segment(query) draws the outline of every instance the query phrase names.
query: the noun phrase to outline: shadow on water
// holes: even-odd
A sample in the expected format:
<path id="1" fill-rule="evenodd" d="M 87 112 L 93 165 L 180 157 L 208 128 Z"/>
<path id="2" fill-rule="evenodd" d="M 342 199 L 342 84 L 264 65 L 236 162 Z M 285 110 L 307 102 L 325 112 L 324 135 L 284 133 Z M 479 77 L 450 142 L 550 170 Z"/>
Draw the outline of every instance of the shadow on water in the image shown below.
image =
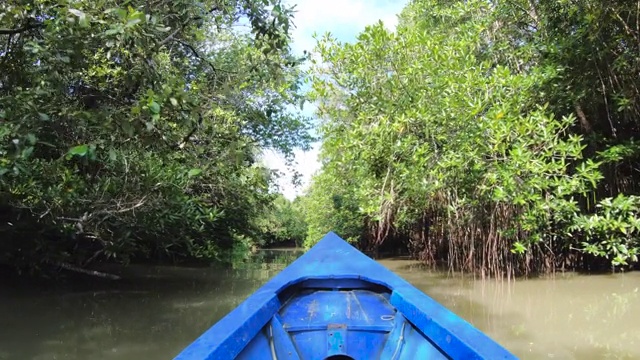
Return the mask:
<path id="1" fill-rule="evenodd" d="M 291 253 L 272 257 L 267 264 L 262 256 L 235 269 L 133 266 L 115 271 L 124 277 L 122 281 L 110 282 L 97 280 L 50 283 L 13 278 L 0 280 L 0 360 L 51 359 L 169 359 L 237 305 L 299 254 Z"/>

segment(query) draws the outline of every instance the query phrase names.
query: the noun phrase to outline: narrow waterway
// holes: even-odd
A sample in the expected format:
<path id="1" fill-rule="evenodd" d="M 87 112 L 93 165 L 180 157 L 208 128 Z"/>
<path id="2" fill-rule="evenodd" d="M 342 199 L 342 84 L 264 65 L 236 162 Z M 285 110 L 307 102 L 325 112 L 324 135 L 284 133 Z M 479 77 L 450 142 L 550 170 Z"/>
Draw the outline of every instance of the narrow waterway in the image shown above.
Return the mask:
<path id="1" fill-rule="evenodd" d="M 86 281 L 69 283 L 37 282 L 13 278 L 0 278 L 0 360 L 119 359 L 170 359 L 192 340 L 243 300 L 253 291 L 298 256 L 301 252 L 271 250 L 260 252 L 253 260 L 233 269 L 132 266 L 122 270 L 126 280 L 115 282 Z M 392 259 L 380 262 L 497 340 L 522 359 L 640 359 L 640 273 L 605 275 L 583 275 L 573 274 L 512 282 L 488 281 L 429 271 L 412 260 Z"/>

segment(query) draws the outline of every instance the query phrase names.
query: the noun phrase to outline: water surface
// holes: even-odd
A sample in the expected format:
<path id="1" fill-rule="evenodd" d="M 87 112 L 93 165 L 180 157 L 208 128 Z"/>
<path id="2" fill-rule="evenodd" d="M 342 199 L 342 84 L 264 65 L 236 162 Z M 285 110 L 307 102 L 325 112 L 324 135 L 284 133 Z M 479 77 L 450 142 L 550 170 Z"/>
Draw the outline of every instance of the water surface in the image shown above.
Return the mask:
<path id="1" fill-rule="evenodd" d="M 418 262 L 384 260 L 380 262 L 489 335 L 522 359 L 574 359 L 578 360 L 625 359 L 640 359 L 640 273 L 596 275 L 562 274 L 534 279 L 511 281 L 482 280 L 471 277 L 426 271 Z"/>
<path id="2" fill-rule="evenodd" d="M 37 283 L 30 280 L 0 278 L 0 360 L 106 359 L 171 359 L 184 347 L 300 254 L 295 251 L 270 250 L 262 252 L 249 262 L 234 269 L 134 266 L 123 270 L 127 280 L 115 282 L 90 281 L 67 283 Z M 640 359 L 640 273 L 589 276 L 573 274 L 513 282 L 487 281 L 426 270 L 413 260 L 393 259 L 380 262 L 488 334 L 523 359 Z"/>

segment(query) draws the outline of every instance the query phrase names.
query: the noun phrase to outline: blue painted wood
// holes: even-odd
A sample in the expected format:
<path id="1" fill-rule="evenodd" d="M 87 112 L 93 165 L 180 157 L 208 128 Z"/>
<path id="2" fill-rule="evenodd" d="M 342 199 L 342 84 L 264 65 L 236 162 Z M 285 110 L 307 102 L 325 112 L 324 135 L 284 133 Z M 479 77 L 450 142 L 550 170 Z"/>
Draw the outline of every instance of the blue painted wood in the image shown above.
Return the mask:
<path id="1" fill-rule="evenodd" d="M 296 329 L 307 328 L 326 329 L 328 324 L 348 324 L 350 329 L 369 329 L 373 331 L 390 331 L 392 327 L 391 322 L 382 319 L 395 314 L 395 310 L 385 298 L 375 293 L 365 290 L 336 291 L 318 290 L 316 291 L 305 291 L 288 301 L 280 311 L 285 327 L 288 331 L 300 331 Z"/>
<path id="2" fill-rule="evenodd" d="M 270 350 L 271 345 L 269 339 L 266 329 L 262 330 L 254 338 L 250 340 L 248 345 L 237 355 L 236 359 L 247 360 L 273 360 L 273 356 Z M 226 359 L 221 357 L 220 359 Z"/>
<path id="3" fill-rule="evenodd" d="M 333 233 L 329 233 L 315 246 L 258 290 L 240 305 L 203 334 L 177 356 L 175 360 L 230 359 L 278 359 L 325 360 L 335 354 L 346 355 L 354 359 L 420 359 L 424 358 L 477 359 L 517 359 L 513 355 L 486 335 L 404 280 L 357 250 Z M 328 340 L 329 332 L 339 335 L 340 340 Z"/>
<path id="4" fill-rule="evenodd" d="M 273 318 L 269 326 L 270 337 L 273 342 L 273 354 L 277 355 L 273 358 L 279 359 L 300 360 L 299 355 L 289 334 L 284 328 L 281 321 L 280 316 L 276 315 Z"/>
<path id="5" fill-rule="evenodd" d="M 327 336 L 326 341 L 327 345 L 326 356 L 346 355 L 350 353 L 347 347 L 348 343 L 347 334 L 347 324 L 337 324 L 335 325 L 328 325 L 327 330 Z"/>
<path id="6" fill-rule="evenodd" d="M 406 320 L 402 314 L 398 313 L 395 319 L 395 325 L 381 353 L 379 358 L 392 360 L 407 359 L 448 359 L 446 355 L 441 352 L 439 348 L 434 345 L 430 340 L 417 330 Z"/>
<path id="7" fill-rule="evenodd" d="M 408 326 L 410 326 L 403 316 L 399 313 L 394 316 L 394 326 L 392 330 L 389 334 L 388 338 L 382 351 L 380 357 L 382 359 L 390 359 L 394 360 L 397 359 L 397 354 L 401 353 L 406 342 L 405 340 L 406 336 L 405 334 Z M 440 351 L 435 351 L 438 353 Z"/>

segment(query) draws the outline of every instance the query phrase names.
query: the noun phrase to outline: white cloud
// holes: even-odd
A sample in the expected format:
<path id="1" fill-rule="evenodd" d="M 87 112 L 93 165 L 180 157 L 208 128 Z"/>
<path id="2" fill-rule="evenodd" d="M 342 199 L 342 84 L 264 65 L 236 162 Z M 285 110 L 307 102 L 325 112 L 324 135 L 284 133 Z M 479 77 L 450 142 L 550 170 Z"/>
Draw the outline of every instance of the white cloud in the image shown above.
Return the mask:
<path id="1" fill-rule="evenodd" d="M 309 151 L 296 150 L 294 153 L 295 157 L 295 161 L 294 168 L 301 176 L 300 180 L 301 184 L 297 187 L 293 185 L 293 172 L 288 169 L 284 159 L 281 155 L 271 150 L 267 150 L 263 155 L 263 160 L 267 166 L 285 174 L 279 179 L 278 184 L 280 190 L 286 198 L 292 200 L 301 193 L 308 186 L 312 176 L 320 169 L 320 165 L 318 158 L 320 147 L 320 143 L 315 143 Z"/>
<path id="2" fill-rule="evenodd" d="M 334 37 L 343 42 L 351 42 L 355 40 L 358 34 L 368 26 L 381 20 L 390 31 L 397 25 L 397 15 L 407 4 L 409 0 L 287 0 L 289 5 L 296 4 L 294 21 L 295 27 L 292 33 L 293 40 L 292 47 L 294 53 L 302 54 L 304 50 L 311 52 L 315 49 L 316 41 L 313 37 L 314 32 L 320 37 L 330 31 Z M 266 151 L 263 158 L 268 167 L 285 173 L 278 183 L 283 194 L 289 199 L 293 199 L 303 191 L 309 183 L 312 175 L 321 168 L 318 159 L 320 144 L 316 143 L 310 151 L 306 152 L 299 150 L 295 152 L 295 170 L 302 175 L 301 180 L 302 186 L 295 188 L 292 183 L 292 174 L 287 168 L 282 156 L 272 151 Z M 315 107 L 311 104 L 306 104 L 304 114 L 308 116 Z"/>
<path id="3" fill-rule="evenodd" d="M 387 0 L 288 0 L 289 4 L 296 5 L 296 11 L 294 20 L 295 28 L 293 32 L 293 51 L 301 54 L 303 50 L 312 51 L 316 44 L 312 34 L 316 33 L 320 36 L 329 31 L 341 41 L 352 41 L 366 26 L 382 20 L 387 28 L 394 29 L 397 23 L 397 15 L 408 1 Z"/>

